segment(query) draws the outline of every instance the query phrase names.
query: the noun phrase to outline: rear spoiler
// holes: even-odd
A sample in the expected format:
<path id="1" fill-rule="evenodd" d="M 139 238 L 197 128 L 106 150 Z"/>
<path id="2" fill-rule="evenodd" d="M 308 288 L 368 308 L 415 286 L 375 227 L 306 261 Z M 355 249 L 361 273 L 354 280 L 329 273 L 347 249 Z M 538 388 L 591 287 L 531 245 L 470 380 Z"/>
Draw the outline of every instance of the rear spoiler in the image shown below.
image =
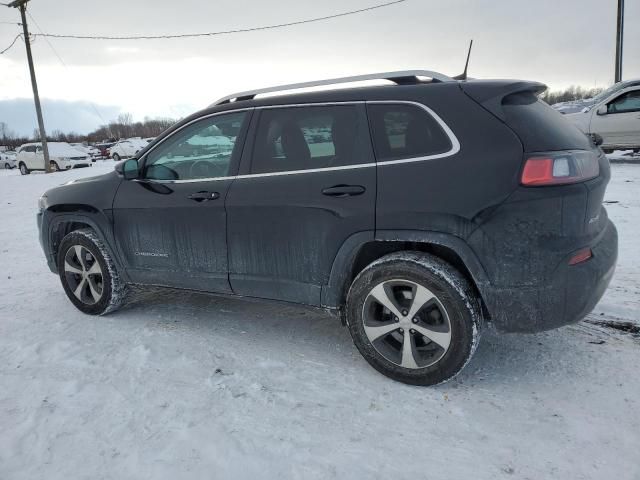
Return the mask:
<path id="1" fill-rule="evenodd" d="M 474 100 L 500 119 L 504 121 L 505 117 L 502 107 L 502 102 L 504 98 L 512 94 L 526 92 L 530 92 L 537 95 L 543 92 L 547 89 L 546 85 L 538 82 L 514 80 L 490 81 L 481 81 L 459 82 L 463 91 Z"/>

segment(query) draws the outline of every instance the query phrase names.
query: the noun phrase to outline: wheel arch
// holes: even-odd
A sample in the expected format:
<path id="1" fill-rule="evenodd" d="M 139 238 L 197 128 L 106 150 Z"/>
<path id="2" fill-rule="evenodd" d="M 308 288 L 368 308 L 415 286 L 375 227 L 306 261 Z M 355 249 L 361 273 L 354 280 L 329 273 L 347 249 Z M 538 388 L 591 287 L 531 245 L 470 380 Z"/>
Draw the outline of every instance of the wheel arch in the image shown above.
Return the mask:
<path id="1" fill-rule="evenodd" d="M 50 263 L 57 271 L 57 256 L 60 245 L 65 236 L 74 231 L 86 228 L 93 230 L 105 247 L 116 265 L 120 276 L 126 279 L 126 274 L 114 247 L 111 224 L 108 218 L 93 207 L 77 205 L 78 210 L 73 212 L 50 212 L 53 216 L 48 223 L 48 252 L 50 256 Z M 72 206 L 67 205 L 65 209 L 69 210 Z"/>
<path id="2" fill-rule="evenodd" d="M 322 289 L 322 307 L 336 309 L 344 305 L 349 288 L 356 276 L 369 264 L 387 254 L 402 251 L 419 251 L 437 256 L 454 266 L 470 283 L 481 300 L 484 315 L 489 319 L 489 313 L 483 300 L 485 289 L 490 284 L 485 270 L 473 251 L 464 240 L 451 234 L 423 231 L 377 231 L 375 236 L 370 232 L 361 232 L 353 235 L 346 240 L 337 254 L 331 269 L 329 281 Z"/>

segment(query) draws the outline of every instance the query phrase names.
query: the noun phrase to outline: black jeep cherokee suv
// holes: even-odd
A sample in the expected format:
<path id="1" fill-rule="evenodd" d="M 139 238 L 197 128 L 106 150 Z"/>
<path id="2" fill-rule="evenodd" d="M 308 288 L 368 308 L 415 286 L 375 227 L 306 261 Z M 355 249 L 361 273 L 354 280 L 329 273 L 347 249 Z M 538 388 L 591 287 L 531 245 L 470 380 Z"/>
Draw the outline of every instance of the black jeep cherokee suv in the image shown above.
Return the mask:
<path id="1" fill-rule="evenodd" d="M 391 80 L 390 85 L 255 97 L 271 89 L 232 95 L 174 125 L 134 158 L 119 164 L 111 174 L 76 181 L 48 191 L 40 200 L 39 221 L 41 241 L 50 269 L 59 276 L 67 296 L 78 309 L 89 314 L 106 314 L 123 304 L 129 284 L 145 284 L 285 301 L 329 309 L 343 316 L 358 350 L 374 368 L 394 379 L 411 384 L 430 385 L 450 379 L 460 371 L 474 353 L 485 321 L 505 332 L 535 332 L 579 321 L 597 304 L 612 277 L 617 255 L 617 232 L 601 203 L 610 175 L 609 163 L 592 141 L 536 97 L 545 85 L 524 81 L 457 81 L 438 73 L 413 71 L 286 86 L 280 90 L 376 78 Z"/>

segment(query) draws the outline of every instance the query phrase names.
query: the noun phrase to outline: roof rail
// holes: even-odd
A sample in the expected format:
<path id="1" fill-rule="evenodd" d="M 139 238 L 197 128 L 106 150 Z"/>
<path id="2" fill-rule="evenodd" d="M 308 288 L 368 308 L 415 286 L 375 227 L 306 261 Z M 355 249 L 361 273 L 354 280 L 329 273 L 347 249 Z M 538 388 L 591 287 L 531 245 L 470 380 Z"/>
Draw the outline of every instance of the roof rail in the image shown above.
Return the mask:
<path id="1" fill-rule="evenodd" d="M 434 71 L 422 70 L 408 70 L 369 74 L 306 82 L 272 87 L 255 90 L 236 93 L 223 97 L 210 106 L 220 105 L 234 101 L 248 100 L 253 99 L 257 95 L 282 91 L 324 86 L 372 80 L 388 80 L 400 85 L 420 83 L 418 77 L 426 77 L 438 82 L 451 82 L 455 81 L 453 78 Z"/>

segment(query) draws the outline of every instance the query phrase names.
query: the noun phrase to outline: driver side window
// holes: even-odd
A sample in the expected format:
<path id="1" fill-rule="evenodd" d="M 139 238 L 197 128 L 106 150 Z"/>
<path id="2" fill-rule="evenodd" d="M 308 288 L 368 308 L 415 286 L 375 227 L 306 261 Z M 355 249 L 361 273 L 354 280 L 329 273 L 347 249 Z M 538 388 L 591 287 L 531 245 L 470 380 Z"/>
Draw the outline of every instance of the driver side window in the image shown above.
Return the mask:
<path id="1" fill-rule="evenodd" d="M 608 104 L 607 109 L 607 113 L 611 114 L 614 113 L 620 113 L 635 112 L 640 111 L 640 90 L 634 90 L 626 93 L 620 96 L 612 102 Z"/>
<path id="2" fill-rule="evenodd" d="M 236 141 L 243 127 L 246 117 L 246 112 L 236 112 L 227 114 L 215 115 L 196 122 L 182 129 L 165 140 L 149 153 L 146 158 L 144 178 L 156 180 L 190 180 L 214 178 L 228 176 L 230 165 L 236 145 Z"/>

